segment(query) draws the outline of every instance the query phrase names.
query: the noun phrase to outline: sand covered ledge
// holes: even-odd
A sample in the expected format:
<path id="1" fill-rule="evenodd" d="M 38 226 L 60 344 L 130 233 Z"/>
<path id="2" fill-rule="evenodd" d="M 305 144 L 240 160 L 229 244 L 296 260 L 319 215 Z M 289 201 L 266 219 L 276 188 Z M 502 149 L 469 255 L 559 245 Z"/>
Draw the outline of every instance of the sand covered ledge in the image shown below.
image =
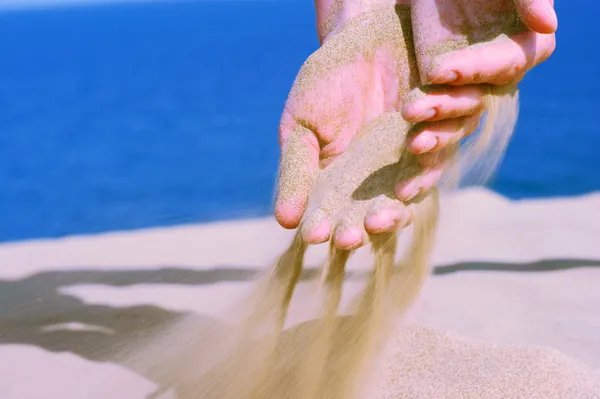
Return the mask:
<path id="1" fill-rule="evenodd" d="M 435 271 L 399 333 L 405 338 L 390 346 L 374 384 L 382 398 L 431 397 L 432 388 L 442 397 L 531 398 L 532 392 L 551 398 L 545 391 L 523 391 L 536 380 L 554 376 L 555 385 L 543 389 L 566 390 L 579 396 L 560 395 L 556 398 L 600 398 L 592 369 L 600 369 L 600 211 L 600 193 L 578 197 L 514 202 L 482 189 L 472 189 L 442 197 L 441 225 L 433 258 Z M 79 399 L 84 391 L 87 398 L 144 399 L 161 383 L 114 362 L 110 353 L 135 335 L 139 325 L 151 329 L 185 312 L 197 312 L 200 318 L 215 319 L 228 302 L 242 293 L 253 276 L 268 265 L 288 243 L 292 232 L 284 231 L 271 219 L 211 224 L 5 244 L 0 245 L 0 384 L 0 398 L 12 399 L 57 397 Z M 368 253 L 361 250 L 351 262 L 345 289 L 345 302 L 359 289 Z M 326 246 L 317 246 L 308 253 L 307 264 L 316 267 L 326 256 Z M 305 321 L 309 316 L 302 312 L 302 302 L 292 303 L 293 325 Z M 521 387 L 521 395 L 497 391 L 507 385 L 504 381 L 511 381 L 512 388 Z M 466 376 L 463 380 L 472 390 L 457 385 L 456 375 Z M 110 392 L 98 388 L 96 394 L 88 392 L 89 386 L 112 387 Z M 228 235 L 235 237 L 234 250 L 228 250 Z M 480 382 L 486 387 L 499 389 L 482 392 Z M 515 376 L 532 375 L 529 379 L 515 380 Z M 407 361 L 394 366 L 400 357 Z M 304 295 L 310 291 L 301 285 Z M 531 349 L 513 349 L 512 345 Z"/>

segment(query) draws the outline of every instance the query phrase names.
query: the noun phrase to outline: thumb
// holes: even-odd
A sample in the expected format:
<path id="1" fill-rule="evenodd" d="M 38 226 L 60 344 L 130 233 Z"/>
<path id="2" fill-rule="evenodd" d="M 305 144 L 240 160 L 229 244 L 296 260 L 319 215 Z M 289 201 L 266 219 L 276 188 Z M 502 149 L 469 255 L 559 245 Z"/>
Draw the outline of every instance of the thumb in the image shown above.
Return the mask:
<path id="1" fill-rule="evenodd" d="M 558 21 L 556 13 L 554 9 L 554 0 L 514 0 L 519 15 L 522 21 L 533 31 L 543 34 L 550 34 L 556 32 L 558 25 Z"/>

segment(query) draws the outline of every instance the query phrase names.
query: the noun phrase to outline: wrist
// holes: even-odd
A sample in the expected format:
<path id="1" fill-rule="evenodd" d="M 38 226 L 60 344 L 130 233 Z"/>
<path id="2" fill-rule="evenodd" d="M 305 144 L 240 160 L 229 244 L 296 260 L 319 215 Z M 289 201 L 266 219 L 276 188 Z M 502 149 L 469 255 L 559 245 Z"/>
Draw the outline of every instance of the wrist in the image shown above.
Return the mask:
<path id="1" fill-rule="evenodd" d="M 389 6 L 391 7 L 397 4 L 410 4 L 411 0 L 315 0 L 316 13 L 317 17 L 317 30 L 319 39 L 321 43 L 338 30 L 349 20 L 354 18 L 361 14 L 368 12 L 376 8 Z"/>

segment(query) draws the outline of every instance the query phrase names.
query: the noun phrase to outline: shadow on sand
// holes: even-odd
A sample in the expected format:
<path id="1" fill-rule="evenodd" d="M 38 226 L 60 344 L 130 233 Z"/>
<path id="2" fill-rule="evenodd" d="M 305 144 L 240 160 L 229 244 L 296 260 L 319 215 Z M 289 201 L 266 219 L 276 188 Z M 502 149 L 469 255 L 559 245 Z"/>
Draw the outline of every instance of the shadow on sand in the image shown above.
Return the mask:
<path id="1" fill-rule="evenodd" d="M 186 313 L 172 311 L 150 305 L 122 307 L 88 304 L 73 296 L 61 292 L 61 288 L 81 284 L 97 284 L 123 287 L 138 284 L 176 284 L 190 286 L 210 284 L 227 281 L 249 281 L 259 276 L 259 270 L 221 267 L 208 270 L 193 270 L 181 268 L 166 267 L 159 269 L 104 271 L 90 270 L 56 271 L 42 272 L 20 280 L 0 280 L 0 344 L 19 344 L 32 345 L 54 352 L 70 352 L 92 361 L 109 362 L 118 362 L 117 355 L 131 344 L 157 333 L 180 318 L 189 317 Z M 467 271 L 545 272 L 584 267 L 600 267 L 600 260 L 558 259 L 521 264 L 482 262 L 470 262 L 439 266 L 434 269 L 433 274 L 438 275 Z M 78 323 L 96 327 L 88 330 L 54 329 L 49 327 L 65 323 Z M 197 323 L 218 326 L 219 322 L 209 316 L 196 314 Z M 152 375 L 145 375 L 141 370 L 132 370 L 165 388 L 170 383 Z M 315 275 L 317 269 L 308 269 L 302 277 L 307 280 Z"/>

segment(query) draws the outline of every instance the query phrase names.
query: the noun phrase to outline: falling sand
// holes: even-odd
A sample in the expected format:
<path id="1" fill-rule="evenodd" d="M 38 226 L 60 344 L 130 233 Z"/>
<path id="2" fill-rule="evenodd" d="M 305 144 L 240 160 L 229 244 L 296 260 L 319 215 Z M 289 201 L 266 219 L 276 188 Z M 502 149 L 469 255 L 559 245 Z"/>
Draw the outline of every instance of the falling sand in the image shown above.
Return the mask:
<path id="1" fill-rule="evenodd" d="M 317 293 L 305 302 L 316 304 L 317 317 L 309 322 L 285 329 L 288 309 L 301 273 L 307 245 L 302 233 L 326 219 L 335 227 L 361 224 L 367 213 L 397 203 L 393 191 L 394 182 L 419 174 L 420 168 L 415 158 L 406 151 L 406 139 L 412 127 L 398 113 L 390 112 L 365 124 L 346 151 L 325 168 L 312 175 L 303 174 L 306 157 L 300 145 L 308 128 L 300 127 L 290 137 L 282 158 L 279 195 L 284 197 L 299 187 L 312 188 L 306 212 L 291 244 L 271 269 L 257 281 L 249 296 L 234 304 L 227 315 L 232 322 L 226 326 L 196 325 L 189 319 L 181 320 L 159 336 L 153 336 L 123 354 L 124 363 L 151 376 L 163 385 L 151 398 L 161 398 L 171 389 L 178 399 L 247 399 L 288 398 L 292 399 L 415 398 L 595 398 L 600 393 L 591 372 L 550 351 L 501 347 L 468 341 L 439 332 L 417 327 L 398 327 L 398 321 L 417 296 L 429 272 L 429 256 L 433 247 L 438 217 L 438 189 L 422 193 L 407 205 L 412 213 L 412 234 L 410 243 L 399 261 L 396 255 L 398 238 L 395 232 L 370 236 L 374 262 L 373 271 L 347 317 L 339 317 L 338 312 L 346 263 L 353 252 L 330 247 L 329 259 L 320 271 Z M 417 59 L 419 55 L 414 53 L 410 8 L 398 6 L 381 8 L 355 18 L 334 35 L 305 64 L 292 90 L 296 92 L 307 90 L 324 71 L 343 64 L 359 53 L 367 58 L 375 56 L 375 50 L 384 48 L 394 62 L 389 66 L 406 79 L 398 87 L 401 99 L 419 85 Z M 460 177 L 469 169 L 485 177 L 493 171 L 511 136 L 517 116 L 517 87 L 500 87 L 489 91 L 486 97 L 486 118 L 481 129 L 463 155 L 457 147 L 449 176 Z M 439 44 L 435 52 L 457 48 L 457 43 Z"/>

